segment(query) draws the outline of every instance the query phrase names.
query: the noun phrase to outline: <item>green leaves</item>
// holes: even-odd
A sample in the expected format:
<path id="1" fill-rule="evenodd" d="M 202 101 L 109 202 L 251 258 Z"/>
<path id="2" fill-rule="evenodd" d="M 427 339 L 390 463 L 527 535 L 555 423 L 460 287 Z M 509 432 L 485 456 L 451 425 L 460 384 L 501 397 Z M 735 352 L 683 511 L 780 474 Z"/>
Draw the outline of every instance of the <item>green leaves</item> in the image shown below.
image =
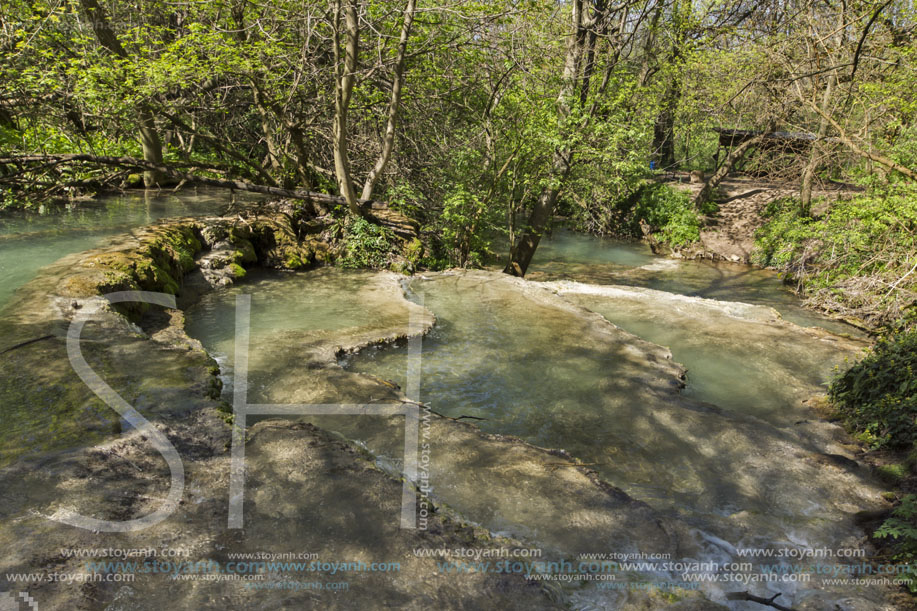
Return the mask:
<path id="1" fill-rule="evenodd" d="M 343 267 L 356 269 L 363 268 L 385 268 L 396 247 L 396 238 L 389 230 L 360 217 L 347 216 L 339 226 L 344 246 L 344 252 L 338 263 Z"/>
<path id="2" fill-rule="evenodd" d="M 865 195 L 833 202 L 819 219 L 800 215 L 798 203 L 791 198 L 770 203 L 766 214 L 769 218 L 757 235 L 753 260 L 759 264 L 778 268 L 800 283 L 812 299 L 834 303 L 836 308 L 855 309 L 883 324 L 891 322 L 906 313 L 910 294 L 914 289 L 917 276 L 908 273 L 917 262 L 917 185 L 894 184 L 872 189 Z"/>
<path id="3" fill-rule="evenodd" d="M 836 379 L 830 386 L 829 397 L 832 403 L 845 420 L 848 427 L 870 439 L 874 447 L 907 447 L 917 442 L 917 340 L 917 330 L 912 330 L 881 339 L 867 356 Z"/>
<path id="4" fill-rule="evenodd" d="M 476 194 L 459 185 L 449 192 L 445 198 L 441 220 L 443 227 L 443 242 L 452 252 L 452 259 L 460 266 L 470 265 L 481 266 L 489 254 L 490 238 L 500 230 L 500 211 L 490 206 Z"/>
<path id="5" fill-rule="evenodd" d="M 698 240 L 700 223 L 698 214 L 693 208 L 690 196 L 687 192 L 675 189 L 663 184 L 653 183 L 641 190 L 641 196 L 633 213 L 633 219 L 637 222 L 643 220 L 652 228 L 657 239 L 673 246 L 684 246 Z"/>
<path id="6" fill-rule="evenodd" d="M 901 500 L 900 504 L 873 534 L 877 538 L 891 538 L 895 540 L 894 546 L 897 551 L 893 559 L 898 562 L 907 565 L 906 573 L 895 575 L 899 578 L 907 579 L 909 588 L 912 593 L 917 593 L 917 550 L 917 495 L 907 493 Z"/>

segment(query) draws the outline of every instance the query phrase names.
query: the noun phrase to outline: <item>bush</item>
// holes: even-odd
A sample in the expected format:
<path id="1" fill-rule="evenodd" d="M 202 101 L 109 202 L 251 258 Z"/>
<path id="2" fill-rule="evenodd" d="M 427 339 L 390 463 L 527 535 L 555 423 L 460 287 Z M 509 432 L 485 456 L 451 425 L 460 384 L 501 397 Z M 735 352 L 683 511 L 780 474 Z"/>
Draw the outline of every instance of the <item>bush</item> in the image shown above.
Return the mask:
<path id="1" fill-rule="evenodd" d="M 650 183 L 642 188 L 631 218 L 633 223 L 638 224 L 642 220 L 648 224 L 657 239 L 672 246 L 684 246 L 699 240 L 700 217 L 697 210 L 693 207 L 690 194 L 684 190 L 676 189 L 662 183 Z M 715 208 L 704 212 L 714 212 Z"/>
<path id="2" fill-rule="evenodd" d="M 476 267 L 482 266 L 490 254 L 491 239 L 496 235 L 500 235 L 503 210 L 490 206 L 478 196 L 462 186 L 458 186 L 446 194 L 441 217 L 443 243 L 449 251 L 451 259 L 458 265 L 462 267 L 469 265 Z"/>
<path id="3" fill-rule="evenodd" d="M 343 243 L 343 254 L 338 263 L 345 268 L 385 268 L 396 249 L 396 238 L 391 231 L 383 227 L 372 223 L 361 217 L 348 216 L 339 226 L 341 230 Z"/>
<path id="4" fill-rule="evenodd" d="M 699 240 L 701 220 L 699 212 L 693 207 L 690 194 L 686 191 L 650 180 L 642 179 L 637 184 L 619 185 L 618 191 L 607 195 L 614 199 L 612 204 L 584 206 L 567 206 L 577 229 L 584 232 L 635 238 L 642 238 L 641 221 L 647 224 L 654 239 L 672 246 L 684 246 Z M 716 203 L 705 205 L 701 213 L 710 214 L 716 211 Z"/>
<path id="5" fill-rule="evenodd" d="M 830 386 L 829 398 L 850 429 L 859 434 L 860 438 L 877 448 L 885 446 L 896 447 L 912 446 L 917 440 L 917 356 L 917 329 L 888 338 L 881 338 L 867 356 L 836 379 Z"/>
<path id="6" fill-rule="evenodd" d="M 906 572 L 895 576 L 900 579 L 905 579 L 909 588 L 912 593 L 917 593 L 917 542 L 917 495 L 908 494 L 903 497 L 899 506 L 893 511 L 891 516 L 875 531 L 873 536 L 877 538 L 891 538 L 895 541 L 893 546 L 895 550 L 894 560 L 907 566 Z"/>

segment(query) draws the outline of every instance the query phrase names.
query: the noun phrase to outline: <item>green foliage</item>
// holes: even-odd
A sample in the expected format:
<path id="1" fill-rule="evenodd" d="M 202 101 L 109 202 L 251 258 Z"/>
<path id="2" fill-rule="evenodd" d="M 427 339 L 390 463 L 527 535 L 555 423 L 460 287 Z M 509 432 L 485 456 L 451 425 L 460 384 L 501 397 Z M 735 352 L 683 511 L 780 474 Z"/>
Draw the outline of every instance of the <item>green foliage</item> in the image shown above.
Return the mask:
<path id="1" fill-rule="evenodd" d="M 767 222 L 758 232 L 753 260 L 760 265 L 775 267 L 794 279 L 816 304 L 886 325 L 908 315 L 909 307 L 917 278 L 910 272 L 917 263 L 917 185 L 898 184 L 875 189 L 856 198 L 834 202 L 823 216 L 816 218 L 801 216 L 798 203 L 790 198 L 773 202 L 767 211 Z"/>
<path id="2" fill-rule="evenodd" d="M 371 268 L 376 269 L 386 267 L 396 248 L 396 238 L 390 230 L 370 222 L 361 217 L 348 216 L 338 225 L 343 245 L 343 253 L 339 260 L 341 266 L 347 268 Z"/>
<path id="3" fill-rule="evenodd" d="M 684 195 L 645 185 L 659 127 L 674 146 L 680 169 L 709 169 L 719 142 L 711 127 L 760 128 L 764 118 L 778 117 L 782 129 L 816 130 L 821 119 L 792 94 L 771 85 L 791 74 L 821 74 L 811 63 L 811 29 L 788 23 L 759 31 L 729 20 L 719 3 L 656 2 L 634 26 L 630 45 L 619 49 L 620 37 L 597 36 L 572 84 L 563 77 L 570 37 L 569 3 L 496 0 L 422 9 L 410 35 L 394 153 L 372 194 L 422 223 L 431 265 L 478 265 L 506 245 L 501 236 L 515 234 L 545 188 L 560 189 L 560 211 L 584 231 L 640 236 L 639 221 L 644 219 L 657 239 L 679 247 L 699 238 L 699 219 Z M 190 3 L 177 13 L 173 2 L 103 3 L 124 57 L 102 47 L 77 1 L 9 0 L 3 15 L 11 26 L 0 31 L 0 124 L 0 149 L 7 153 L 81 153 L 140 156 L 138 110 L 150 110 L 167 160 L 210 175 L 335 193 L 333 126 L 336 72 L 330 45 L 333 23 L 325 3 L 279 0 L 258 4 Z M 846 88 L 845 116 L 834 117 L 864 147 L 914 168 L 916 157 L 914 84 L 917 44 L 877 26 L 864 41 L 855 76 Z M 347 128 L 352 176 L 364 177 L 376 162 L 385 126 L 402 15 L 388 3 L 372 1 L 361 14 L 361 52 Z M 53 195 L 63 197 L 137 181 L 121 169 L 60 168 L 39 170 L 0 193 L 0 207 L 26 202 L 25 182 L 60 185 Z M 802 219 L 780 218 L 761 256 L 791 267 L 821 240 Z M 825 176 L 877 174 L 875 164 L 832 154 Z M 863 259 L 858 255 L 845 262 L 817 261 L 818 270 L 849 274 Z M 875 276 L 875 288 L 894 283 L 904 272 L 892 266 Z M 896 2 L 890 9 L 906 24 L 914 17 Z M 820 99 L 819 78 L 813 78 L 805 99 Z M 850 64 L 849 50 L 825 60 L 836 65 Z M 826 250 L 840 252 L 857 244 L 824 243 Z M 901 179 L 891 175 L 868 177 L 877 184 Z M 900 248 L 884 259 L 908 261 Z M 838 289 L 826 276 L 816 288 Z"/>
<path id="4" fill-rule="evenodd" d="M 894 547 L 896 552 L 893 558 L 896 562 L 907 566 L 906 573 L 895 575 L 900 579 L 906 579 L 909 590 L 913 593 L 917 593 L 917 495 L 907 494 L 901 499 L 901 503 L 874 533 L 873 536 L 877 538 L 892 538 L 895 542 Z"/>
<path id="5" fill-rule="evenodd" d="M 443 241 L 452 254 L 452 259 L 460 266 L 472 265 L 479 266 L 485 261 L 491 241 L 490 237 L 497 229 L 500 218 L 497 212 L 477 195 L 460 186 L 446 195 L 441 216 Z"/>
<path id="6" fill-rule="evenodd" d="M 632 217 L 638 221 L 643 220 L 651 227 L 654 236 L 661 241 L 673 246 L 684 246 L 699 239 L 700 218 L 698 213 L 693 207 L 689 193 L 664 184 L 654 183 L 643 190 Z"/>
<path id="7" fill-rule="evenodd" d="M 578 228 L 588 231 L 638 238 L 643 236 L 641 224 L 648 226 L 651 234 L 655 239 L 671 246 L 682 247 L 699 240 L 700 214 L 693 206 L 689 192 L 665 184 L 642 179 L 628 187 L 627 183 L 635 180 L 623 178 L 619 191 L 614 193 L 615 201 L 604 206 L 604 211 L 600 212 L 593 208 L 588 215 L 574 214 Z M 710 214 L 716 211 L 716 204 L 708 204 L 703 213 Z"/>
<path id="8" fill-rule="evenodd" d="M 900 464 L 887 464 L 879 467 L 877 473 L 880 479 L 884 482 L 890 485 L 898 485 L 906 477 L 906 468 Z"/>
<path id="9" fill-rule="evenodd" d="M 415 267 L 421 262 L 424 254 L 424 248 L 423 244 L 419 239 L 415 238 L 406 245 L 404 249 L 404 256 L 409 263 Z"/>
<path id="10" fill-rule="evenodd" d="M 904 447 L 913 445 L 917 440 L 917 356 L 917 329 L 899 333 L 889 338 L 881 338 L 867 356 L 836 379 L 830 386 L 829 399 L 850 428 L 875 447 Z"/>

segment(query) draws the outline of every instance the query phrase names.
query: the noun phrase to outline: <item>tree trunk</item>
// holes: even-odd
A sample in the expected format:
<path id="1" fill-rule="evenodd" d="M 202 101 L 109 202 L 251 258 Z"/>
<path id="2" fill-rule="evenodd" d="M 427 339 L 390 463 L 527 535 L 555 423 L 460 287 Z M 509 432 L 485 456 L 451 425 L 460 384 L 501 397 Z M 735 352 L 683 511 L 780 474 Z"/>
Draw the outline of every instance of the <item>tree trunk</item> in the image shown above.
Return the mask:
<path id="1" fill-rule="evenodd" d="M 334 157 L 335 173 L 340 193 L 352 214 L 362 215 L 352 178 L 348 152 L 348 117 L 349 107 L 356 76 L 356 71 L 359 48 L 359 26 L 356 8 L 352 0 L 336 0 L 335 7 L 333 38 L 336 76 L 335 81 L 335 113 L 333 123 Z M 345 25 L 344 50 L 344 57 L 341 61 L 341 15 L 342 11 Z"/>
<path id="2" fill-rule="evenodd" d="M 556 187 L 543 190 L 533 209 L 528 222 L 528 226 L 520 236 L 512 251 L 510 260 L 503 272 L 518 277 L 524 276 L 537 248 L 543 233 L 552 216 L 559 192 Z"/>
<path id="3" fill-rule="evenodd" d="M 520 277 L 524 276 L 542 236 L 552 216 L 561 189 L 570 171 L 572 159 L 572 151 L 558 149 L 554 152 L 549 181 L 550 186 L 543 189 L 531 212 L 528 223 L 511 249 L 510 258 L 503 272 Z M 585 61 L 588 51 L 587 46 L 590 39 L 586 30 L 600 19 L 602 15 L 594 15 L 589 25 L 585 22 L 583 0 L 575 0 L 572 4 L 572 18 L 573 26 L 568 41 L 563 77 L 563 83 L 558 98 L 558 122 L 563 124 L 570 115 L 570 104 L 575 102 L 576 86 L 579 76 L 586 82 L 586 77 L 580 74 L 581 70 L 590 71 L 594 66 L 593 62 Z M 562 131 L 569 131 L 572 126 L 563 126 Z"/>
<path id="4" fill-rule="evenodd" d="M 157 165 L 163 165 L 162 146 L 152 113 L 148 109 L 144 108 L 138 112 L 139 132 L 144 160 Z M 155 187 L 164 183 L 164 174 L 154 169 L 144 171 L 143 177 L 145 187 Z"/>
<path id="5" fill-rule="evenodd" d="M 674 123 L 673 112 L 667 99 L 667 107 L 657 115 L 654 125 L 654 133 L 652 147 L 654 160 L 657 164 L 656 168 L 667 169 L 673 169 L 675 165 L 674 132 Z"/>
<path id="6" fill-rule="evenodd" d="M 114 55 L 128 60 L 128 54 L 119 41 L 110 27 L 107 15 L 103 9 L 96 0 L 80 0 L 81 5 L 101 46 Z M 163 160 L 161 140 L 156 129 L 154 116 L 149 107 L 141 103 L 137 109 L 138 133 L 142 148 L 144 159 L 154 166 L 161 165 Z M 164 183 L 164 176 L 155 169 L 145 170 L 143 176 L 144 184 L 147 188 L 160 186 Z"/>
<path id="7" fill-rule="evenodd" d="M 394 145 L 396 126 L 404 77 L 404 68 L 407 45 L 415 13 L 416 0 L 407 0 L 394 70 L 391 98 L 388 108 L 386 126 L 380 155 L 367 177 L 362 190 L 362 199 L 370 199 L 375 185 L 390 159 Z"/>
<path id="8" fill-rule="evenodd" d="M 698 208 L 705 203 L 711 198 L 714 191 L 719 184 L 729 173 L 735 165 L 745 154 L 750 149 L 764 140 L 774 129 L 773 125 L 768 125 L 766 129 L 760 134 L 749 139 L 739 145 L 731 151 L 724 161 L 722 166 L 708 179 L 693 200 L 694 207 Z"/>
<path id="9" fill-rule="evenodd" d="M 811 214 L 811 202 L 814 179 L 819 159 L 818 143 L 823 140 L 827 132 L 828 122 L 825 117 L 829 111 L 837 76 L 834 71 L 827 76 L 827 83 L 823 95 L 821 106 L 823 112 L 819 122 L 816 141 L 811 146 L 809 158 L 803 173 L 800 194 L 800 214 L 806 218 Z"/>

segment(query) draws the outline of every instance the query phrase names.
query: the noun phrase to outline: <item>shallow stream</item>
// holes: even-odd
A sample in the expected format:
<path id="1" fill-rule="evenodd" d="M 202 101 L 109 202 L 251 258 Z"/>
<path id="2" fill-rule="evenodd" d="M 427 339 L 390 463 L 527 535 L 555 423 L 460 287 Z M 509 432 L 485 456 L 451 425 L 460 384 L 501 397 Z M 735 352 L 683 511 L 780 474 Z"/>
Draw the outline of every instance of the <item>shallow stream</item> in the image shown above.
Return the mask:
<path id="1" fill-rule="evenodd" d="M 26 212 L 0 212 L 0 308 L 7 303 L 16 290 L 34 277 L 38 270 L 68 254 L 91 249 L 104 243 L 105 238 L 169 217 L 218 215 L 228 210 L 231 205 L 225 190 L 193 189 L 177 193 L 148 191 L 101 197 L 95 200 L 77 202 L 63 207 L 49 206 Z M 237 195 L 237 205 L 261 199 L 247 194 Z"/>
<path id="2" fill-rule="evenodd" d="M 820 420 L 806 401 L 824 390 L 836 367 L 855 357 L 865 344 L 855 329 L 805 310 L 774 274 L 740 265 L 682 261 L 655 256 L 644 245 L 602 240 L 560 231 L 542 243 L 526 281 L 491 271 L 426 273 L 409 278 L 383 273 L 320 269 L 302 273 L 251 271 L 245 281 L 206 294 L 186 311 L 186 330 L 220 362 L 226 399 L 232 402 L 237 297 L 251 294 L 249 377 L 249 402 L 269 405 L 390 402 L 407 386 L 408 348 L 401 341 L 334 356 L 339 348 L 376 338 L 409 335 L 420 305 L 436 318 L 421 343 L 420 400 L 444 417 L 457 418 L 471 427 L 427 414 L 419 435 L 430 448 L 426 465 L 430 498 L 471 523 L 562 558 L 606 550 L 671 553 L 677 559 L 736 561 L 738 548 L 860 547 L 863 536 L 849 516 L 881 502 L 881 488 L 850 460 L 836 428 Z M 225 194 L 204 193 L 158 198 L 127 196 L 51 215 L 23 215 L 0 217 L 0 307 L 42 267 L 66 254 L 94 247 L 106 237 L 166 216 L 208 215 L 226 211 Z M 402 416 L 330 416 L 308 417 L 313 423 L 359 443 L 396 481 L 405 468 Z M 779 592 L 814 609 L 840 601 L 850 591 L 780 583 L 753 588 L 758 594 Z M 563 598 L 575 609 L 615 608 L 627 595 L 590 586 L 569 588 Z M 729 587 L 711 583 L 702 588 L 709 598 L 723 603 Z M 248 463 L 255 472 L 271 466 L 255 453 Z M 571 459 L 596 473 L 569 468 Z M 329 506 L 345 506 L 349 499 L 336 499 Z"/>
<path id="3" fill-rule="evenodd" d="M 423 338 L 420 399 L 442 415 L 470 420 L 487 433 L 517 437 L 538 447 L 562 449 L 637 500 L 693 528 L 705 558 L 734 558 L 736 546 L 838 546 L 859 536 L 843 516 L 877 500 L 878 490 L 858 474 L 827 466 L 816 457 L 842 451 L 804 402 L 824 390 L 833 372 L 863 346 L 853 329 L 803 310 L 774 274 L 737 265 L 714 265 L 657 258 L 642 247 L 563 233 L 548 243 L 533 267 L 532 283 L 489 272 L 424 274 L 400 281 L 408 298 L 436 315 L 435 327 Z M 356 333 L 399 314 L 379 311 L 373 297 L 381 278 L 365 272 L 321 270 L 297 275 L 270 274 L 210 295 L 187 312 L 187 327 L 231 372 L 236 294 L 252 293 L 252 400 L 275 404 L 312 400 L 374 402 L 353 384 L 339 396 L 310 386 L 314 377 L 304 365 L 310 348 L 333 332 Z M 432 496 L 484 527 L 565 553 L 582 548 L 565 542 L 566 514 L 546 506 L 536 513 L 520 508 L 549 492 L 526 480 L 519 466 L 507 480 L 485 472 L 494 465 L 443 434 L 433 433 Z M 363 443 L 391 473 L 400 472 L 401 442 L 398 428 L 381 418 L 321 416 L 309 420 Z M 407 346 L 370 347 L 340 362 L 347 369 L 406 386 Z M 684 390 L 679 390 L 682 364 L 687 370 Z M 514 497 L 517 484 L 526 492 Z"/>

